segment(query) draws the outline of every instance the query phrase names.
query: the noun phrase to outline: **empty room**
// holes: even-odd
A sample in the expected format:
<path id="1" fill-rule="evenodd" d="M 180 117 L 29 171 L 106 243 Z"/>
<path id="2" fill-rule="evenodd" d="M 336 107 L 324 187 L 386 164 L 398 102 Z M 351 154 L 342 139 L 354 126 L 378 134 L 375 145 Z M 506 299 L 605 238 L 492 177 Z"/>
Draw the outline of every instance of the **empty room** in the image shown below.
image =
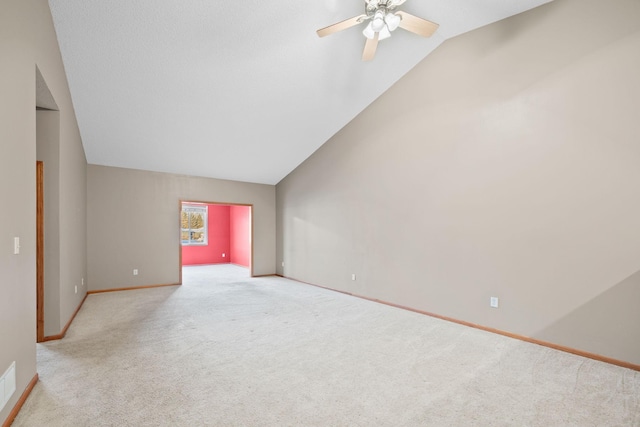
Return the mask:
<path id="1" fill-rule="evenodd" d="M 0 420 L 1 426 L 640 426 L 640 19 L 639 0 L 358 0 L 298 2 L 3 0 L 0 4 Z"/>

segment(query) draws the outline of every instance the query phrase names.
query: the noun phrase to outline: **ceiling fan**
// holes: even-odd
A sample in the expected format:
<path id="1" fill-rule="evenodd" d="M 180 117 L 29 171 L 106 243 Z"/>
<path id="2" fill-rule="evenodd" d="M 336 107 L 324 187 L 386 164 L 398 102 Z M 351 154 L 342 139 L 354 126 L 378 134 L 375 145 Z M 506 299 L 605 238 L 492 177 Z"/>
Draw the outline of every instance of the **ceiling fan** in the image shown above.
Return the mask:
<path id="1" fill-rule="evenodd" d="M 401 11 L 396 11 L 397 7 L 403 4 L 407 0 L 365 0 L 365 14 L 360 15 L 337 23 L 321 29 L 317 30 L 318 37 L 323 37 L 343 30 L 359 24 L 366 21 L 370 21 L 363 31 L 363 35 L 367 38 L 362 57 L 362 61 L 369 61 L 374 58 L 377 47 L 379 41 L 390 37 L 392 32 L 399 27 L 419 35 L 426 37 L 430 37 L 440 25 Z"/>

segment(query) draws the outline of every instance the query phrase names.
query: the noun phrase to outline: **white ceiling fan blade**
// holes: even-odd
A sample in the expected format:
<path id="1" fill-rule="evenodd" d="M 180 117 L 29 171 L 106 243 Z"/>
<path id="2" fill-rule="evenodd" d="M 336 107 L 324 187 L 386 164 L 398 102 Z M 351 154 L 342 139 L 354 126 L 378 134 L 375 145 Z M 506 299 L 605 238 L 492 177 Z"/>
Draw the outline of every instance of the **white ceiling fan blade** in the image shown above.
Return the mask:
<path id="1" fill-rule="evenodd" d="M 398 11 L 394 13 L 402 18 L 402 19 L 399 25 L 400 27 L 406 30 L 425 37 L 430 37 L 438 29 L 439 25 L 430 21 L 420 18 L 402 11 Z"/>
<path id="2" fill-rule="evenodd" d="M 324 37 L 331 34 L 341 31 L 356 25 L 369 18 L 365 15 L 360 15 L 337 23 L 321 29 L 317 30 L 318 37 Z"/>
<path id="3" fill-rule="evenodd" d="M 379 37 L 379 33 L 375 33 L 375 35 L 372 39 L 367 38 L 362 57 L 362 61 L 370 61 L 374 58 L 378 44 Z"/>

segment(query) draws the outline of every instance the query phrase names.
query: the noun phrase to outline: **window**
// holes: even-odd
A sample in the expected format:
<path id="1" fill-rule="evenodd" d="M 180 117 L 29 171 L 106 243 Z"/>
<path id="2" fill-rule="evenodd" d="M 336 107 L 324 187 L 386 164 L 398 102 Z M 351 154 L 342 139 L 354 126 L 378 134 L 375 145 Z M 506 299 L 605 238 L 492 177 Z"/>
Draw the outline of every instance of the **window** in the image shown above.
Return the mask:
<path id="1" fill-rule="evenodd" d="M 181 214 L 181 240 L 183 246 L 196 245 L 208 245 L 207 215 L 207 205 L 201 205 L 183 204 Z"/>

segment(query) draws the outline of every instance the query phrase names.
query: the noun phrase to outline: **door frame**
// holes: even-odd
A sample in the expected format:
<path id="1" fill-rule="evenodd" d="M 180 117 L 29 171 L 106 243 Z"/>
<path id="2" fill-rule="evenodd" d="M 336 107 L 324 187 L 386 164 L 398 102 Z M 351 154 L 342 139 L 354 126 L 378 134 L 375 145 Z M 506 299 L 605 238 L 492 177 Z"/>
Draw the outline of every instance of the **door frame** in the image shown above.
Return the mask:
<path id="1" fill-rule="evenodd" d="M 43 342 L 45 337 L 44 330 L 44 163 L 41 161 L 36 161 L 36 326 L 37 338 L 36 342 Z"/>

